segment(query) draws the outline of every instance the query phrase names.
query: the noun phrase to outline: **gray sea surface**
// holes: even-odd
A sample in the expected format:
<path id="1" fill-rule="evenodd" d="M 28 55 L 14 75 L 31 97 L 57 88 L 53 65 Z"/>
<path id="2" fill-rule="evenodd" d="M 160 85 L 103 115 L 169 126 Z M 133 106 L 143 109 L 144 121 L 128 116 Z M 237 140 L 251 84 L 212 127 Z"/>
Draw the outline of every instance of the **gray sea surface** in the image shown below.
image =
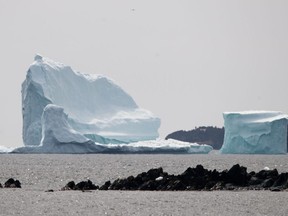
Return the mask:
<path id="1" fill-rule="evenodd" d="M 94 191 L 90 192 L 72 191 L 59 191 L 65 184 L 72 180 L 76 182 L 89 179 L 97 185 L 102 185 L 108 180 L 113 181 L 118 178 L 125 178 L 131 175 L 135 175 L 153 168 L 161 167 L 170 174 L 179 174 L 183 172 L 189 167 L 194 167 L 198 164 L 202 164 L 205 168 L 221 170 L 228 169 L 233 165 L 237 163 L 248 168 L 248 171 L 259 171 L 266 167 L 272 169 L 276 168 L 280 172 L 288 172 L 288 155 L 221 155 L 216 150 L 209 154 L 177 155 L 169 154 L 81 154 L 66 155 L 58 154 L 0 154 L 0 180 L 2 184 L 10 177 L 18 179 L 22 184 L 22 189 L 0 189 L 0 215 L 228 215 L 288 215 L 288 191 L 281 192 L 259 191 L 213 191 L 209 192 L 199 191 L 168 192 L 138 191 Z M 52 188 L 55 192 L 44 192 Z"/>

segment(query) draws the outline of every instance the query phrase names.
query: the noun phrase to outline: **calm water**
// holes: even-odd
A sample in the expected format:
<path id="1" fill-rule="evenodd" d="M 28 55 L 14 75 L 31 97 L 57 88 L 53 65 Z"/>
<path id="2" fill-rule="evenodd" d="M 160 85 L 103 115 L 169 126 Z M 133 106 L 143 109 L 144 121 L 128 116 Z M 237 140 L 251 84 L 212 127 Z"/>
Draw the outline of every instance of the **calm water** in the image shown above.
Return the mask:
<path id="1" fill-rule="evenodd" d="M 107 155 L 99 154 L 77 155 L 50 155 L 40 154 L 36 155 L 6 154 L 0 155 L 0 180 L 2 184 L 10 177 L 19 179 L 22 184 L 22 189 L 0 189 L 0 196 L 0 215 L 42 215 L 77 215 L 81 214 L 88 215 L 202 215 L 251 215 L 288 215 L 288 209 L 287 204 L 288 192 L 275 193 L 268 191 L 229 192 L 225 191 L 215 192 L 153 192 L 131 191 L 97 191 L 89 192 L 67 191 L 57 191 L 70 180 L 79 181 L 89 179 L 94 183 L 100 185 L 109 180 L 126 177 L 161 166 L 168 173 L 181 174 L 186 168 L 202 164 L 205 168 L 222 170 L 228 169 L 235 163 L 248 167 L 248 171 L 258 171 L 266 167 L 272 169 L 277 168 L 279 172 L 288 172 L 288 155 L 220 155 L 216 151 L 206 155 Z M 53 189 L 57 192 L 50 193 L 43 192 L 48 189 Z"/>

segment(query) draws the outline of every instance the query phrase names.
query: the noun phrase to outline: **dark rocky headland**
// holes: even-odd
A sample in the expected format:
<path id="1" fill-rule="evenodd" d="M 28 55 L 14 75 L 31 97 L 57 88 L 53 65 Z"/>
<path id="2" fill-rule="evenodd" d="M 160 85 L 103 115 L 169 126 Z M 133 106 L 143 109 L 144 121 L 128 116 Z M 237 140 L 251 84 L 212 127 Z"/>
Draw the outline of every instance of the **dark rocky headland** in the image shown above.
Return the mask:
<path id="1" fill-rule="evenodd" d="M 205 169 L 202 165 L 198 165 L 194 168 L 189 167 L 186 171 L 179 175 L 172 175 L 164 172 L 162 168 L 151 169 L 147 172 L 140 173 L 136 176 L 129 176 L 128 178 L 118 179 L 113 182 L 107 181 L 104 185 L 100 186 L 95 185 L 89 180 L 80 182 L 76 185 L 74 181 L 69 182 L 61 190 L 83 190 L 81 191 L 90 190 L 135 190 L 158 191 L 202 191 L 225 190 L 260 190 L 283 191 L 288 189 L 288 173 L 278 173 L 277 169 L 269 170 L 265 169 L 258 172 L 257 173 L 253 171 L 248 173 L 247 168 L 236 164 L 228 170 L 221 171 Z"/>
<path id="2" fill-rule="evenodd" d="M 194 129 L 188 131 L 182 130 L 176 131 L 169 134 L 165 137 L 166 141 L 168 139 L 173 139 L 185 142 L 188 142 L 202 144 L 207 144 L 213 147 L 213 149 L 219 150 L 222 146 L 224 139 L 224 127 L 220 128 L 215 127 L 211 126 L 200 126 L 202 127 L 197 127 Z"/>

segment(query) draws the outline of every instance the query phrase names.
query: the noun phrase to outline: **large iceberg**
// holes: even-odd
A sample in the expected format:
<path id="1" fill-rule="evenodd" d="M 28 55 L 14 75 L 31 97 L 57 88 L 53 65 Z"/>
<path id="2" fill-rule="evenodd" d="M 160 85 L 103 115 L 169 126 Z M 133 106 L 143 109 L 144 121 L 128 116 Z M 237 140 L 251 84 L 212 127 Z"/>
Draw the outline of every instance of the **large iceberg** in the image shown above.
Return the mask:
<path id="1" fill-rule="evenodd" d="M 44 108 L 49 104 L 54 104 L 62 107 L 68 115 L 68 121 L 70 126 L 75 130 L 92 140 L 105 143 L 114 142 L 122 143 L 154 139 L 158 137 L 158 129 L 160 125 L 160 119 L 154 116 L 150 111 L 139 108 L 133 99 L 123 90 L 111 80 L 103 76 L 82 74 L 73 70 L 69 67 L 46 58 L 36 55 L 35 60 L 30 67 L 27 73 L 26 79 L 22 85 L 22 102 L 23 124 L 23 140 L 25 146 L 39 146 L 42 138 L 42 131 L 41 118 Z"/>
<path id="2" fill-rule="evenodd" d="M 22 85 L 23 140 L 25 146 L 14 149 L 12 153 L 190 153 L 209 153 L 213 148 L 208 145 L 199 145 L 195 143 L 185 143 L 173 140 L 166 140 L 156 139 L 158 136 L 158 129 L 160 125 L 160 119 L 156 117 L 149 111 L 139 108 L 133 99 L 122 89 L 109 79 L 103 76 L 82 74 L 74 71 L 69 67 L 36 54 L 35 60 L 28 70 L 26 78 Z"/>
<path id="3" fill-rule="evenodd" d="M 280 112 L 270 111 L 247 111 L 245 112 L 227 112 L 223 113 L 225 128 L 224 142 L 222 147 L 220 151 L 221 153 L 242 154 L 287 154 L 287 130 L 288 116 Z"/>

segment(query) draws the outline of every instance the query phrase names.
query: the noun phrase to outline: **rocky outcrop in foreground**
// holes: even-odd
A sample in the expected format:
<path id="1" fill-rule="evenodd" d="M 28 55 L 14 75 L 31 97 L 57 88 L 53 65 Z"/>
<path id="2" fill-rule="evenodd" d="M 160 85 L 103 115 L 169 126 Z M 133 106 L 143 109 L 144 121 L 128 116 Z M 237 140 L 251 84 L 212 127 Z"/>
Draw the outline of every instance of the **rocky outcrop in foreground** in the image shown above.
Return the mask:
<path id="1" fill-rule="evenodd" d="M 8 179 L 4 184 L 4 188 L 21 188 L 21 184 L 19 180 L 15 180 L 12 178 Z M 3 188 L 2 184 L 0 182 L 0 188 Z"/>
<path id="2" fill-rule="evenodd" d="M 155 169 L 151 169 L 147 172 L 140 173 L 135 177 L 130 175 L 128 178 L 118 179 L 113 182 L 107 181 L 104 185 L 100 186 L 94 185 L 90 180 L 81 182 L 76 185 L 73 181 L 68 183 L 62 190 L 108 190 L 138 190 L 161 191 L 187 191 L 194 190 L 198 191 L 225 190 L 261 190 L 282 191 L 288 189 L 288 173 L 278 173 L 277 169 L 271 170 L 262 170 L 256 173 L 254 171 L 247 173 L 247 168 L 236 164 L 229 169 L 220 172 L 216 170 L 207 170 L 202 165 L 198 165 L 194 168 L 189 167 L 186 171 L 179 175 L 171 175 L 163 171 L 162 167 Z"/>
<path id="3" fill-rule="evenodd" d="M 76 184 L 75 183 L 74 181 L 71 181 L 66 184 L 67 185 L 60 190 L 84 190 L 82 191 L 87 190 L 95 190 L 99 189 L 99 186 L 94 185 L 90 180 L 86 180 L 88 181 L 82 181 Z"/>

